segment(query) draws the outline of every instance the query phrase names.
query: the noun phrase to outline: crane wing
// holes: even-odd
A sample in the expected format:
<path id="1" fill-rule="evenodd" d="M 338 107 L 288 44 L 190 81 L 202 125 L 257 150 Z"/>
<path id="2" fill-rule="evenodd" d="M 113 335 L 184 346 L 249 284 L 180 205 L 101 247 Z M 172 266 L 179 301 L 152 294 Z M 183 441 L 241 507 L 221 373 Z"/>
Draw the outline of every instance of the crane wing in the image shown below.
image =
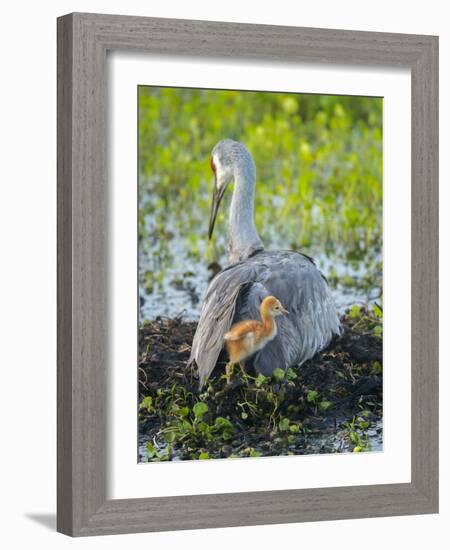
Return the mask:
<path id="1" fill-rule="evenodd" d="M 241 262 L 228 267 L 215 276 L 208 287 L 196 332 L 193 340 L 189 365 L 195 362 L 197 364 L 201 388 L 209 377 L 216 364 L 224 343 L 224 335 L 231 327 L 235 313 L 237 299 L 240 291 L 257 277 L 254 265 L 250 262 Z"/>
<path id="2" fill-rule="evenodd" d="M 285 369 L 295 364 L 301 364 L 327 345 L 335 334 L 340 334 L 340 321 L 327 282 L 310 258 L 299 253 L 289 252 L 279 254 L 268 261 L 267 268 L 260 276 L 259 284 L 249 286 L 245 293 L 245 305 L 242 309 L 236 308 L 238 321 L 243 314 L 248 318 L 259 318 L 259 307 L 264 295 L 272 295 L 278 298 L 290 314 L 276 319 L 278 332 L 276 337 L 271 341 L 251 360 L 256 371 L 269 376 L 276 367 Z"/>

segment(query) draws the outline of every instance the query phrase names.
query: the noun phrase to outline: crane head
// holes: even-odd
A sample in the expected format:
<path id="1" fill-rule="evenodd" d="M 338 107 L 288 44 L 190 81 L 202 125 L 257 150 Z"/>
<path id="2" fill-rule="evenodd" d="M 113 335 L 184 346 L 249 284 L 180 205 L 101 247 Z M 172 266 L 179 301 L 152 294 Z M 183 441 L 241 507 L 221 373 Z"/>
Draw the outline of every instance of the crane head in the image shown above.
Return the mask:
<path id="1" fill-rule="evenodd" d="M 226 139 L 217 143 L 212 152 L 210 162 L 211 168 L 214 175 L 214 185 L 211 209 L 208 235 L 210 240 L 214 229 L 215 222 L 220 204 L 229 183 L 234 182 L 236 166 L 245 155 L 249 155 L 244 146 L 238 142 L 230 139 Z"/>
<path id="2" fill-rule="evenodd" d="M 211 168 L 214 175 L 214 184 L 209 226 L 208 235 L 209 239 L 211 239 L 213 233 L 215 222 L 221 201 L 228 185 L 234 178 L 234 174 L 232 158 L 229 153 L 230 143 L 236 143 L 231 140 L 223 140 L 216 145 L 212 152 L 210 162 Z"/>

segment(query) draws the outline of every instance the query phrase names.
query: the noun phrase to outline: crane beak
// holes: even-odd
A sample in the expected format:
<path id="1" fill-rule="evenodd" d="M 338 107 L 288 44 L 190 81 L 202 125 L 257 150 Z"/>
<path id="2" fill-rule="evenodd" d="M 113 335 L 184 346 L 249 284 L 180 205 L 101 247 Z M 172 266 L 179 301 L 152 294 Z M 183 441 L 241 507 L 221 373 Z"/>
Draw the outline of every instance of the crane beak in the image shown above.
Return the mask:
<path id="1" fill-rule="evenodd" d="M 215 222 L 220 204 L 224 194 L 226 186 L 224 186 L 220 189 L 217 189 L 216 181 L 215 183 L 212 200 L 208 234 L 208 238 L 211 239 L 213 233 Z"/>

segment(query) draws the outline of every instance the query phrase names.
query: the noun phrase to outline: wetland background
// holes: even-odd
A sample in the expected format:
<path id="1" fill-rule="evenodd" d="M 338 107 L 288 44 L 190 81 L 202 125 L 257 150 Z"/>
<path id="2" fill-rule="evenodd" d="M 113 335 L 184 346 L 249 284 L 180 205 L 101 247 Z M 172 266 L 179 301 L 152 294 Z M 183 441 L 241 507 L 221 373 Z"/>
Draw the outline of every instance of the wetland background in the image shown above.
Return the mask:
<path id="1" fill-rule="evenodd" d="M 148 87 L 140 86 L 138 91 L 139 113 L 139 323 L 140 461 L 199 458 L 382 449 L 382 98 Z M 346 329 L 343 339 L 310 363 L 277 380 L 249 379 L 233 390 L 226 400 L 217 398 L 222 382 L 220 376 L 212 380 L 203 396 L 195 392 L 196 383 L 183 367 L 209 278 L 226 263 L 227 217 L 231 192 L 226 193 L 216 224 L 213 240 L 208 242 L 207 233 L 213 179 L 209 163 L 210 153 L 216 142 L 226 137 L 242 141 L 253 155 L 257 171 L 255 223 L 267 249 L 292 248 L 312 256 L 328 280 Z M 249 396 L 243 387 L 254 387 Z"/>

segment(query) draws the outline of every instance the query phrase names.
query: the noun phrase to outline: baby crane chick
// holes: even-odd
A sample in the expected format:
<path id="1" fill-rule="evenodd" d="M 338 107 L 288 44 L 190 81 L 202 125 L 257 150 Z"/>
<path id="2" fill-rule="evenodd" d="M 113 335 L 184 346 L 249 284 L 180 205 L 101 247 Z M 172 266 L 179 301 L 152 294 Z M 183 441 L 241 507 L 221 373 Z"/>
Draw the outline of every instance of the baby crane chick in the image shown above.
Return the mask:
<path id="1" fill-rule="evenodd" d="M 244 361 L 261 349 L 270 341 L 274 339 L 277 333 L 277 326 L 274 318 L 288 313 L 277 298 L 273 296 L 268 296 L 261 302 L 260 311 L 262 322 L 254 320 L 247 320 L 234 324 L 224 337 L 229 357 L 229 361 L 226 366 L 226 376 L 228 384 L 230 383 L 232 371 L 235 363 L 239 363 L 241 370 L 244 370 Z"/>

